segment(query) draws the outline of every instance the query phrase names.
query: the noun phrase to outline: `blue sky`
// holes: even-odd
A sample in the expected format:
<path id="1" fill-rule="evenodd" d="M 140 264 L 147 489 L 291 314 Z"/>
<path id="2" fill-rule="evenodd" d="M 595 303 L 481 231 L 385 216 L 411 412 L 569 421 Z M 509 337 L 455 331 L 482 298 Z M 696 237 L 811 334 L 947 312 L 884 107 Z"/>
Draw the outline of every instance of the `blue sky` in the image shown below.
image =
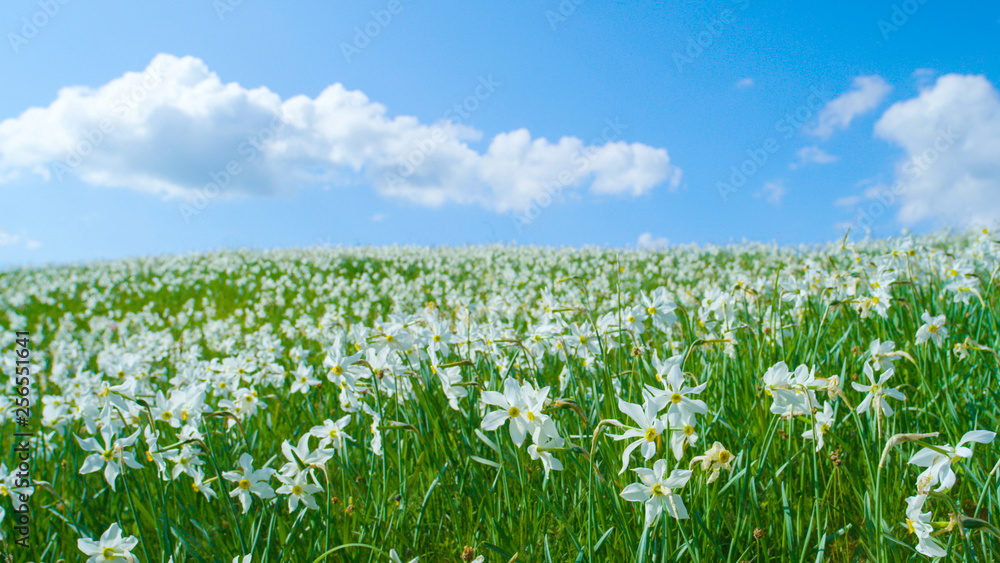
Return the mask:
<path id="1" fill-rule="evenodd" d="M 1000 7 L 993 1 L 956 6 L 934 1 L 787 3 L 757 1 L 688 3 L 557 1 L 486 3 L 380 0 L 349 3 L 183 0 L 167 3 L 111 1 L 95 5 L 75 0 L 7 1 L 0 8 L 0 93 L 0 265 L 108 258 L 246 246 L 264 248 L 329 244 L 448 244 L 515 242 L 520 244 L 628 246 L 751 239 L 793 244 L 838 239 L 848 225 L 876 236 L 997 221 L 1000 215 Z"/>

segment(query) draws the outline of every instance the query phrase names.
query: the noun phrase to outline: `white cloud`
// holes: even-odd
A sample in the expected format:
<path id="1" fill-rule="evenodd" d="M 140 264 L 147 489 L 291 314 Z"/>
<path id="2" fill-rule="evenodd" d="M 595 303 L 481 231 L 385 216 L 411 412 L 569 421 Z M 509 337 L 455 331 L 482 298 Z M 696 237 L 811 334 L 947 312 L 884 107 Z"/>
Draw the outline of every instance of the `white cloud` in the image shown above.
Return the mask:
<path id="1" fill-rule="evenodd" d="M 811 134 L 823 138 L 829 138 L 835 130 L 847 128 L 853 119 L 876 108 L 893 88 L 876 74 L 872 76 L 859 76 L 854 79 L 852 89 L 827 103 L 819 113 L 816 126 L 806 131 Z"/>
<path id="2" fill-rule="evenodd" d="M 741 89 L 742 90 L 751 88 L 754 84 L 754 79 L 747 77 L 737 81 L 735 85 L 737 89 Z"/>
<path id="3" fill-rule="evenodd" d="M 808 164 L 826 164 L 838 161 L 839 157 L 827 153 L 817 146 L 813 145 L 800 148 L 796 153 L 798 161 L 790 164 L 789 167 L 793 169 L 802 167 Z"/>
<path id="4" fill-rule="evenodd" d="M 639 249 L 655 249 L 667 247 L 670 241 L 664 237 L 654 237 L 650 232 L 645 232 L 638 236 L 637 245 Z"/>
<path id="5" fill-rule="evenodd" d="M 376 213 L 369 219 L 373 222 L 380 222 L 384 220 L 388 217 L 388 215 L 383 213 Z"/>
<path id="6" fill-rule="evenodd" d="M 48 107 L 32 108 L 17 117 L 0 122 L 0 183 L 31 173 L 57 181 L 69 173 L 92 185 L 125 188 L 169 197 L 194 198 L 214 181 L 224 196 L 269 195 L 293 190 L 303 185 L 371 185 L 381 195 L 431 206 L 449 202 L 478 205 L 498 211 L 521 210 L 553 184 L 600 194 L 641 195 L 664 183 L 676 189 L 681 171 L 671 163 L 667 150 L 621 140 L 620 130 L 604 136 L 606 143 L 592 146 L 573 136 L 552 142 L 521 129 L 496 135 L 483 153 L 467 145 L 482 138 L 480 130 L 443 120 L 428 125 L 411 116 L 389 117 L 386 108 L 359 91 L 349 91 L 339 84 L 330 85 L 315 98 L 299 95 L 284 100 L 266 87 L 247 89 L 235 83 L 225 83 L 198 58 L 157 55 L 144 73 L 128 73 L 97 88 L 64 87 Z M 229 162 L 236 163 L 232 171 L 225 170 Z"/>
<path id="7" fill-rule="evenodd" d="M 42 245 L 39 241 L 23 237 L 25 236 L 8 233 L 0 229 L 0 247 L 4 247 L 18 245 L 23 242 L 24 247 L 29 250 L 33 250 L 38 248 Z"/>
<path id="8" fill-rule="evenodd" d="M 1000 92 L 983 76 L 950 74 L 939 77 L 933 87 L 923 89 L 917 97 L 893 104 L 875 124 L 875 135 L 903 147 L 906 157 L 896 164 L 895 184 L 877 189 L 868 195 L 886 205 L 900 204 L 897 219 L 908 226 L 924 219 L 964 226 L 1000 220 Z"/>
<path id="9" fill-rule="evenodd" d="M 764 197 L 769 204 L 778 206 L 785 195 L 786 195 L 787 191 L 783 180 L 767 181 L 760 191 L 754 194 L 758 198 Z"/>
<path id="10" fill-rule="evenodd" d="M 850 207 L 855 205 L 861 200 L 860 196 L 844 196 L 834 201 L 834 205 L 840 207 Z"/>
<path id="11" fill-rule="evenodd" d="M 0 247 L 13 245 L 19 242 L 21 238 L 17 235 L 13 235 L 0 230 Z"/>

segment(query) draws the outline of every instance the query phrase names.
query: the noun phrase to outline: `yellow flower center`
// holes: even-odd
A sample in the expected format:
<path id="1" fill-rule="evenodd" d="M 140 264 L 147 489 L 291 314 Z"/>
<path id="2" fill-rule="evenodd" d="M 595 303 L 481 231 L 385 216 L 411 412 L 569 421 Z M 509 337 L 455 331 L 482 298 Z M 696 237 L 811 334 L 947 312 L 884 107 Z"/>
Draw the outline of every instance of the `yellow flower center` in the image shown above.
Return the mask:
<path id="1" fill-rule="evenodd" d="M 518 407 L 514 406 L 512 406 L 508 411 L 509 417 L 511 418 L 515 418 L 519 416 L 520 415 L 520 411 Z"/>
<path id="2" fill-rule="evenodd" d="M 302 487 L 298 485 L 294 485 L 292 488 L 292 495 L 297 496 L 301 495 L 303 491 Z"/>
<path id="3" fill-rule="evenodd" d="M 675 404 L 679 404 L 682 400 L 682 396 L 680 393 L 674 392 L 671 396 L 671 402 Z"/>
<path id="4" fill-rule="evenodd" d="M 648 442 L 652 442 L 656 440 L 658 434 L 654 428 L 648 428 L 645 434 L 645 438 Z"/>
<path id="5" fill-rule="evenodd" d="M 394 342 L 394 336 L 390 334 L 385 335 L 387 342 L 391 343 Z"/>
<path id="6" fill-rule="evenodd" d="M 933 324 L 930 324 L 928 328 L 929 332 L 933 334 L 937 333 L 939 329 L 939 327 Z"/>
<path id="7" fill-rule="evenodd" d="M 915 530 L 913 525 L 913 521 L 908 518 L 906 518 L 906 524 L 908 529 L 908 533 L 915 534 Z"/>
<path id="8" fill-rule="evenodd" d="M 244 490 L 248 490 L 250 487 L 250 482 L 249 480 L 244 478 L 240 480 L 238 484 L 241 489 Z"/>
<path id="9" fill-rule="evenodd" d="M 686 436 L 690 436 L 694 434 L 694 430 L 693 426 L 689 425 L 686 425 L 683 430 L 683 431 Z"/>
<path id="10" fill-rule="evenodd" d="M 656 312 L 656 308 L 651 306 L 647 309 L 647 313 L 650 315 L 654 315 Z"/>
<path id="11" fill-rule="evenodd" d="M 332 371 L 335 375 L 342 375 L 343 373 L 343 369 L 340 365 L 337 365 L 333 366 Z"/>
<path id="12" fill-rule="evenodd" d="M 102 552 L 102 557 L 107 560 L 113 560 L 117 557 L 114 549 L 110 547 L 105 547 Z"/>
<path id="13" fill-rule="evenodd" d="M 656 496 L 663 496 L 665 493 L 662 484 L 656 483 L 652 488 L 652 494 Z"/>
<path id="14" fill-rule="evenodd" d="M 533 422 L 536 418 L 532 411 L 527 411 L 526 414 L 526 418 L 527 418 L 529 422 Z"/>
<path id="15" fill-rule="evenodd" d="M 441 338 L 440 335 L 436 334 L 434 335 L 433 336 L 433 340 L 436 344 L 437 343 L 441 342 Z"/>
<path id="16" fill-rule="evenodd" d="M 109 462 L 113 460 L 114 458 L 114 454 L 113 450 L 109 449 L 103 452 L 102 456 L 104 460 Z"/>
<path id="17" fill-rule="evenodd" d="M 161 416 L 165 420 L 170 420 L 173 416 L 171 412 L 169 411 L 164 411 Z"/>
<path id="18" fill-rule="evenodd" d="M 724 464 L 729 462 L 732 456 L 728 450 L 723 449 L 723 450 L 719 452 L 718 457 L 719 463 Z"/>
<path id="19" fill-rule="evenodd" d="M 630 323 L 634 323 L 635 321 L 635 317 L 631 315 L 627 318 L 627 321 Z"/>

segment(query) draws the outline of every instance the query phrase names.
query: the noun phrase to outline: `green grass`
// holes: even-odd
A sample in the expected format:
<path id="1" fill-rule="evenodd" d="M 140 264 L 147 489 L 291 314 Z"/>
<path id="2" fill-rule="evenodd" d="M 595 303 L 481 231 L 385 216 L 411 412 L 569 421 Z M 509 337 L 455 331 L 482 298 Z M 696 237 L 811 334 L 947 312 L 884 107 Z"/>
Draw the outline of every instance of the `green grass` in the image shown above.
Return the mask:
<path id="1" fill-rule="evenodd" d="M 531 248 L 376 249 L 239 252 L 0 272 L 4 358 L 14 357 L 13 330 L 28 330 L 35 364 L 33 428 L 39 431 L 44 419 L 38 393 L 72 407 L 45 428 L 32 456 L 31 549 L 16 546 L 10 499 L 0 499 L 6 509 L 4 554 L 12 561 L 84 561 L 77 539 L 96 539 L 114 522 L 141 543 L 132 551 L 141 561 L 226 562 L 250 552 L 255 562 L 386 561 L 392 548 L 405 560 L 458 561 L 466 545 L 487 561 L 917 561 L 916 540 L 904 523 L 906 504 L 921 469 L 906 463 L 921 446 L 903 442 L 877 467 L 888 437 L 898 433 L 941 432 L 930 444 L 955 444 L 967 430 L 1000 428 L 996 255 L 978 255 L 975 236 L 934 236 L 916 240 L 919 252 L 901 267 L 887 316 L 862 317 L 822 282 L 808 285 L 812 270 L 858 277 L 865 296 L 871 258 L 889 252 L 888 242 L 794 250 L 754 244 L 720 249 L 678 248 L 659 253 Z M 322 365 L 336 333 L 346 333 L 341 352 L 356 350 L 349 326 L 387 324 L 381 315 L 419 314 L 430 310 L 455 329 L 474 324 L 486 329 L 477 346 L 457 345 L 440 363 L 457 365 L 469 393 L 453 411 L 428 361 L 406 355 L 395 376 L 411 381 L 414 396 L 401 402 L 377 385 L 362 400 L 382 416 L 383 455 L 375 455 L 369 445 L 371 417 L 358 411 L 345 430 L 356 439 L 315 473 L 319 510 L 289 513 L 287 495 L 264 501 L 255 497 L 248 512 L 228 496 L 234 485 L 219 475 L 235 469 L 241 453 L 252 453 L 255 467 L 283 465 L 281 441 L 295 442 L 314 425 L 346 415 Z M 164 482 L 147 456 L 142 433 L 131 448 L 144 468 L 124 468 L 113 492 L 100 472 L 79 474 L 86 455 L 75 437 L 88 438 L 83 405 L 103 407 L 114 394 L 101 388 L 137 378 L 139 387 L 124 435 L 150 425 L 155 390 L 169 391 L 188 367 L 254 352 L 268 332 L 280 340 L 274 362 L 292 374 L 298 363 L 287 353 L 298 345 L 323 382 L 305 395 L 255 382 L 264 409 L 233 426 L 211 393 L 200 429 L 205 478 L 219 497 L 210 501 L 192 489 L 188 475 Z M 618 408 L 618 398 L 641 404 L 643 384 L 657 385 L 651 360 L 654 349 L 661 358 L 684 353 L 683 371 L 708 386 L 700 396 L 709 409 L 698 421 L 699 442 L 677 462 L 662 439 L 653 460 L 633 452 L 630 469 L 666 459 L 670 468 L 687 469 L 691 459 L 718 441 L 739 458 L 711 485 L 699 468 L 679 491 L 691 518 L 662 518 L 645 530 L 642 504 L 626 502 L 619 493 L 638 478 L 632 470 L 618 475 L 625 443 L 608 437 L 619 429 L 598 426 L 603 419 L 632 423 Z M 814 422 L 809 414 L 784 420 L 773 414 L 761 377 L 776 362 L 811 365 L 823 377 L 841 375 L 851 406 L 865 397 L 849 384 L 860 380 L 869 345 L 874 339 L 893 340 L 911 359 L 899 359 L 889 384 L 907 395 L 879 430 L 871 413 L 856 414 L 840 399 L 822 452 L 801 436 Z M 567 447 L 554 453 L 565 467 L 545 479 L 542 464 L 511 442 L 506 426 L 487 434 L 497 451 L 478 437 L 482 389 L 501 389 L 506 376 L 552 388 L 547 409 Z M 945 523 L 951 512 L 995 523 L 1000 517 L 997 444 L 976 445 L 973 458 L 956 463 L 957 484 L 924 506 Z M 661 285 L 678 301 L 678 322 L 667 330 L 607 334 L 599 318 Z M 547 316 L 540 299 L 545 289 L 556 297 L 551 319 L 601 333 L 597 361 L 532 351 L 531 337 Z M 953 560 L 990 562 L 1000 546 L 989 527 L 937 535 Z M 711 326 L 724 320 L 704 312 L 698 302 L 714 287 L 731 297 L 736 341 L 732 356 Z M 962 257 L 973 263 L 981 299 L 955 303 L 941 269 Z M 923 311 L 947 315 L 949 337 L 944 347 L 914 342 Z M 0 440 L 7 467 L 12 467 L 14 425 L 8 413 Z M 183 441 L 169 424 L 154 422 L 164 451 Z M 140 360 L 121 377 L 108 366 L 128 352 Z M 789 299 L 788 279 L 805 283 L 802 303 Z M 952 349 L 967 338 L 979 346 L 961 360 Z M 545 339 L 553 353 L 558 340 L 574 348 L 564 329 Z M 768 306 L 781 328 L 781 340 L 768 333 Z M 201 346 L 201 363 L 181 359 L 195 345 Z M 360 349 L 386 342 L 376 329 Z M 207 368 L 192 377 L 215 381 Z M 424 325 L 409 318 L 410 332 Z"/>

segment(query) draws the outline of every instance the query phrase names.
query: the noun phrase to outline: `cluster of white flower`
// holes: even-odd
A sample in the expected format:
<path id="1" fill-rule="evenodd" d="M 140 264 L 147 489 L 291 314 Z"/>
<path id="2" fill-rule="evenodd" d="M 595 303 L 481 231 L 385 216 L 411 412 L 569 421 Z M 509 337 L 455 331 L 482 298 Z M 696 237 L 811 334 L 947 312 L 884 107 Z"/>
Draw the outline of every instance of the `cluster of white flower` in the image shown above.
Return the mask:
<path id="1" fill-rule="evenodd" d="M 699 422 L 710 410 L 698 397 L 708 386 L 682 368 L 692 349 L 733 359 L 752 346 L 769 346 L 781 354 L 808 314 L 845 315 L 858 324 L 888 318 L 905 285 L 934 281 L 941 290 L 929 310 L 981 300 L 1000 265 L 997 243 L 984 234 L 954 240 L 937 234 L 917 239 L 792 249 L 754 243 L 733 247 L 727 259 L 716 248 L 678 247 L 662 253 L 491 247 L 455 249 L 370 248 L 218 253 L 165 260 L 146 258 L 61 269 L 20 270 L 0 294 L 5 328 L 26 326 L 25 305 L 73 303 L 35 319 L 38 370 L 45 378 L 32 403 L 41 405 L 41 431 L 31 442 L 41 456 L 76 447 L 86 455 L 74 470 L 85 475 L 100 472 L 113 492 L 137 470 L 197 491 L 211 504 L 228 488 L 246 512 L 261 501 L 286 503 L 290 512 L 318 509 L 314 496 L 329 489 L 329 460 L 354 454 L 381 456 L 395 429 L 408 429 L 394 414 L 434 392 L 450 412 L 478 421 L 480 430 L 491 433 L 506 424 L 512 444 L 526 449 L 548 478 L 578 446 L 555 412 L 569 393 L 617 407 L 631 423 L 608 422 L 621 428 L 621 475 L 631 466 L 637 449 L 645 466 L 632 468 L 640 480 L 621 491 L 623 499 L 645 503 L 647 526 L 663 513 L 683 519 L 688 513 L 679 493 L 698 464 L 712 482 L 739 460 L 717 441 L 683 468 L 679 462 L 702 441 Z M 771 412 L 782 418 L 800 418 L 811 426 L 800 435 L 819 451 L 838 423 L 836 400 L 846 401 L 843 375 L 818 377 L 816 367 L 778 362 L 763 374 L 763 391 L 772 398 Z M 210 420 L 221 418 L 235 436 L 248 427 L 270 424 L 286 402 L 330 398 L 330 406 L 283 441 L 227 453 L 230 465 L 213 477 Z M 907 396 L 888 386 L 898 359 L 911 357 L 889 341 L 871 341 L 855 390 L 865 394 L 856 411 L 872 413 L 877 430 Z M 964 335 L 960 319 L 924 311 L 912 343 L 954 350 L 960 359 L 972 351 L 993 351 Z M 912 462 L 926 468 L 917 491 L 955 482 L 945 461 L 919 453 Z M 132 549 L 116 527 L 87 550 L 106 544 L 116 558 Z M 641 369 L 627 377 L 605 365 L 612 354 L 634 357 Z M 973 433 L 942 458 L 967 457 L 961 443 L 983 437 Z M 537 377 L 539 366 L 557 366 L 558 380 Z M 0 423 L 8 417 L 8 397 L 0 397 Z M 0 363 L 4 374 L 15 373 L 8 354 Z M 612 384 L 602 389 L 587 382 L 606 376 Z M 278 469 L 253 464 L 284 457 Z M 0 350 L 11 346 L 9 331 L 2 331 Z M 478 433 L 489 447 L 499 449 L 483 431 Z"/>

